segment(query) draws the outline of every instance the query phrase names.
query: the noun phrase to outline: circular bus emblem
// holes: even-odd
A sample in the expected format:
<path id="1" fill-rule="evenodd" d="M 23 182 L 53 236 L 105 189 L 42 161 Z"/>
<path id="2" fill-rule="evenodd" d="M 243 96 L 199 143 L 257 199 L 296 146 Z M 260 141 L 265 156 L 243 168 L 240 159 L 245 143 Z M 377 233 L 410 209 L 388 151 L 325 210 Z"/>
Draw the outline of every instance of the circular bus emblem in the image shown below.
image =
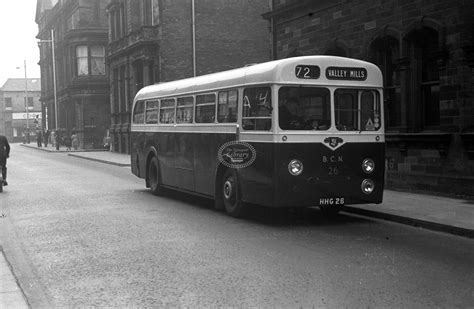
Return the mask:
<path id="1" fill-rule="evenodd" d="M 218 153 L 218 158 L 221 163 L 226 166 L 232 168 L 245 168 L 251 165 L 255 161 L 256 157 L 256 153 L 255 148 L 251 145 L 245 142 L 235 141 L 231 141 L 224 144 L 219 148 Z"/>

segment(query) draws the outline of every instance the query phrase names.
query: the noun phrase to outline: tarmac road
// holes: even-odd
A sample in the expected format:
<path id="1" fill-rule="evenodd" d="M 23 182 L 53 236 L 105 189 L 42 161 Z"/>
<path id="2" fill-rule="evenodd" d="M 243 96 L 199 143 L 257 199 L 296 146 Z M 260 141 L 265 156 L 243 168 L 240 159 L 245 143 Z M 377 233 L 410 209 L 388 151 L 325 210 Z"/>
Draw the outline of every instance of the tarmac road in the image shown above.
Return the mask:
<path id="1" fill-rule="evenodd" d="M 176 193 L 163 197 L 154 197 L 144 187 L 144 181 L 130 174 L 129 167 L 113 166 L 71 157 L 63 153 L 48 153 L 14 145 L 9 163 L 9 185 L 0 196 L 0 245 L 31 308 L 87 306 L 138 307 L 274 307 L 282 308 L 321 307 L 470 307 L 474 302 L 474 240 L 425 230 L 393 223 L 343 214 L 332 220 L 324 219 L 318 210 L 310 209 L 297 212 L 279 212 L 256 208 L 246 220 L 238 220 L 213 210 L 209 201 Z"/>

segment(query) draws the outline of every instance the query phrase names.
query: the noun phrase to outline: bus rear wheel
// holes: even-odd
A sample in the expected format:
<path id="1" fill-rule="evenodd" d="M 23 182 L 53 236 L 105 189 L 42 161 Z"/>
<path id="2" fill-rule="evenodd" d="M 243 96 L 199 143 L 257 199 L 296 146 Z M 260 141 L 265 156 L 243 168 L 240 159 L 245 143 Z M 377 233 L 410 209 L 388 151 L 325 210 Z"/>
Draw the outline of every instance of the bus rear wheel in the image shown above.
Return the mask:
<path id="1" fill-rule="evenodd" d="M 238 218 L 244 216 L 246 208 L 246 204 L 242 202 L 240 189 L 236 172 L 232 169 L 228 169 L 225 173 L 223 178 L 222 185 L 222 197 L 224 205 L 226 211 L 230 216 Z"/>
<path id="2" fill-rule="evenodd" d="M 163 194 L 163 189 L 161 185 L 161 180 L 159 168 L 158 159 L 154 156 L 151 160 L 149 164 L 148 171 L 148 183 L 150 187 L 152 194 L 156 195 L 158 196 Z"/>

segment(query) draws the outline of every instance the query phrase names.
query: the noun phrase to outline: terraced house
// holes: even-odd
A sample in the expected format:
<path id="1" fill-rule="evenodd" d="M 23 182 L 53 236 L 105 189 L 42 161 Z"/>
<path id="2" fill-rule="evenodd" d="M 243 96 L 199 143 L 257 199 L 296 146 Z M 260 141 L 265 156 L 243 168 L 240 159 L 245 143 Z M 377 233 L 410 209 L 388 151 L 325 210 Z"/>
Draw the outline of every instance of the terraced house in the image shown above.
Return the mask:
<path id="1" fill-rule="evenodd" d="M 101 148 L 110 124 L 110 107 L 108 73 L 105 61 L 107 48 L 108 28 L 107 18 L 105 10 L 107 0 L 37 0 L 36 21 L 39 28 L 38 36 L 39 44 L 42 88 L 41 100 L 46 107 L 48 123 L 50 129 L 62 128 L 70 135 L 74 130 L 78 135 L 81 148 Z"/>

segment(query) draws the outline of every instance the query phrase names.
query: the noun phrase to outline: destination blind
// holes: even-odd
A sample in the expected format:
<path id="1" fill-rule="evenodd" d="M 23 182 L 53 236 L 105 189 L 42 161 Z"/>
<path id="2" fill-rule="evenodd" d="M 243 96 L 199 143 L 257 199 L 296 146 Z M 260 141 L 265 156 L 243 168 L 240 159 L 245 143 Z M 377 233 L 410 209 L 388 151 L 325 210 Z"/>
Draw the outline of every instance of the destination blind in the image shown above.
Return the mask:
<path id="1" fill-rule="evenodd" d="M 326 70 L 326 78 L 330 80 L 350 80 L 363 81 L 367 79 L 367 70 L 364 68 L 337 67 L 328 67 Z"/>

